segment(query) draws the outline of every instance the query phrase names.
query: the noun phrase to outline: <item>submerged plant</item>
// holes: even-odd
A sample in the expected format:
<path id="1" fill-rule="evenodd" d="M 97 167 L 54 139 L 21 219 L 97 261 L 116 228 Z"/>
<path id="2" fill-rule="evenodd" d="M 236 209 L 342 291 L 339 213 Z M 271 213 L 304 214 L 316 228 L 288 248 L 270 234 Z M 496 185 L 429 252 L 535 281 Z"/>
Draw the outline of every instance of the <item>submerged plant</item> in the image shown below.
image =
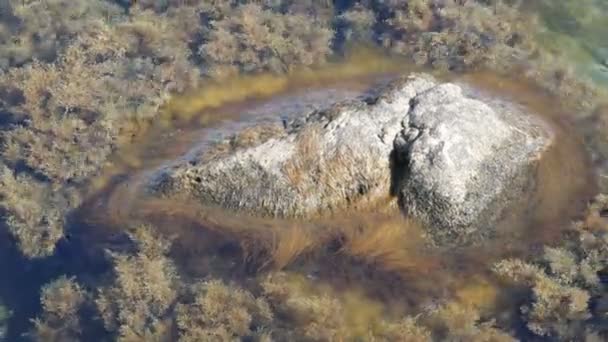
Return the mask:
<path id="1" fill-rule="evenodd" d="M 56 242 L 63 237 L 64 214 L 78 202 L 78 198 L 74 195 L 73 191 L 60 189 L 47 182 L 40 181 L 26 174 L 17 174 L 4 165 L 0 164 L 0 205 L 9 231 L 15 238 L 23 254 L 29 257 L 43 257 L 54 253 Z"/>
<path id="2" fill-rule="evenodd" d="M 267 302 L 262 298 L 256 298 L 249 292 L 234 286 L 227 285 L 217 280 L 213 280 L 195 285 L 192 289 L 192 302 L 179 304 L 176 308 L 176 320 L 178 329 L 180 333 L 179 341 L 187 342 L 204 341 L 233 341 L 245 338 L 261 337 L 269 327 L 273 317 L 273 313 Z"/>
<path id="3" fill-rule="evenodd" d="M 553 53 L 564 56 L 574 65 L 576 69 L 604 85 L 608 85 L 608 69 L 606 65 L 608 58 L 608 46 L 605 41 L 605 37 L 608 32 L 606 28 L 608 24 L 608 19 L 604 14 L 608 7 L 608 3 L 602 0 L 562 0 L 556 1 L 542 0 L 535 2 L 535 6 L 539 12 L 542 20 L 546 27 L 540 34 L 540 43 Z"/>
<path id="4" fill-rule="evenodd" d="M 542 87 L 586 110 L 594 106 L 599 94 L 591 84 L 581 82 L 581 69 L 565 67 L 562 57 L 572 57 L 564 48 L 576 48 L 586 62 L 593 58 L 597 67 L 605 63 L 605 50 L 586 43 L 602 44 L 601 15 L 588 9 L 599 1 L 540 1 L 542 6 L 553 8 L 575 20 L 570 32 L 559 32 L 553 43 L 540 40 L 558 31 L 551 17 L 545 18 L 551 32 L 540 30 L 535 18 L 523 14 L 522 1 L 390 0 L 334 1 L 321 0 L 209 1 L 198 0 L 128 1 L 0 0 L 0 154 L 0 205 L 3 221 L 26 257 L 45 257 L 54 253 L 56 243 L 63 238 L 66 215 L 81 202 L 76 190 L 94 180 L 115 151 L 167 111 L 173 119 L 191 119 L 205 110 L 255 97 L 270 96 L 300 84 L 278 74 L 291 74 L 302 79 L 301 84 L 325 85 L 327 77 L 305 71 L 311 66 L 325 63 L 347 42 L 376 44 L 425 66 L 454 71 L 488 68 L 500 71 L 521 70 Z M 42 313 L 33 321 L 32 338 L 42 341 L 75 341 L 83 338 L 82 306 L 93 306 L 110 338 L 125 341 L 273 340 L 468 341 L 512 341 L 512 337 L 473 305 L 452 301 L 433 312 L 415 317 L 389 317 L 384 306 L 362 294 L 350 298 L 336 289 L 327 289 L 300 274 L 296 282 L 284 273 L 272 273 L 237 284 L 217 279 L 192 280 L 170 256 L 170 243 L 153 228 L 144 226 L 132 231 L 133 250 L 111 253 L 112 272 L 91 283 L 100 290 L 90 294 L 72 278 L 62 277 L 44 286 L 41 293 Z M 494 266 L 497 274 L 527 291 L 526 302 L 519 311 L 531 334 L 563 340 L 606 339 L 608 334 L 608 297 L 606 279 L 608 272 L 608 199 L 599 197 L 584 222 L 578 224 L 564 246 L 547 247 L 538 261 L 506 260 Z M 411 224 L 376 222 L 355 227 L 337 228 L 328 233 L 296 227 L 263 228 L 235 227 L 226 234 L 244 246 L 260 244 L 265 263 L 288 270 L 301 255 L 327 247 L 327 235 L 339 236 L 339 253 L 385 271 L 399 274 L 436 266 L 433 260 L 410 252 L 422 242 Z M 318 191 L 318 183 L 338 188 L 361 168 L 373 168 L 375 163 L 359 164 L 350 151 L 338 149 L 328 156 L 318 155 L 314 132 L 301 135 L 296 156 L 285 168 L 292 186 L 303 193 Z M 246 130 L 223 146 L 229 151 L 254 145 L 285 133 L 281 126 Z M 362 60 L 342 65 L 326 64 L 325 75 L 332 74 L 336 79 L 367 75 L 379 58 L 365 55 Z M 595 131 L 594 146 L 606 145 L 608 118 L 605 112 L 588 121 Z M 169 100 L 176 94 L 198 87 L 202 80 L 210 84 L 201 92 L 196 92 L 179 106 Z M 10 313 L 0 305 L 0 340 L 5 332 Z M 215 87 L 211 79 L 235 76 L 233 83 Z M 267 71 L 263 77 L 241 78 L 240 73 Z M 483 290 L 474 294 L 485 299 Z M 199 206 L 191 210 L 200 216 Z"/>
<path id="5" fill-rule="evenodd" d="M 184 90 L 196 84 L 200 74 L 189 61 L 186 38 L 175 39 L 178 23 L 144 13 L 122 20 L 119 24 L 89 17 L 91 7 L 109 5 L 107 1 L 76 2 L 54 1 L 11 1 L 11 7 L 16 17 L 25 16 L 31 11 L 53 12 L 48 18 L 39 13 L 49 25 L 58 25 L 57 30 L 61 31 L 61 48 L 54 49 L 53 58 L 38 58 L 0 73 L 0 100 L 3 126 L 0 131 L 0 152 L 2 159 L 3 205 L 10 230 L 19 242 L 24 254 L 28 256 L 44 256 L 53 253 L 55 243 L 63 236 L 63 219 L 69 210 L 80 205 L 73 188 L 89 181 L 99 172 L 119 143 L 130 139 L 141 124 L 157 115 L 159 108 L 171 93 Z M 56 21 L 51 18 L 67 14 L 66 23 Z M 76 27 L 63 28 L 63 24 Z M 178 34 L 184 36 L 188 34 L 184 31 Z"/>
<path id="6" fill-rule="evenodd" d="M 421 228 L 411 220 L 403 220 L 399 218 L 390 220 L 376 220 L 342 228 L 338 230 L 343 232 L 343 245 L 340 250 L 341 253 L 389 272 L 404 273 L 416 271 L 422 274 L 437 266 L 433 256 L 423 253 L 421 247 L 424 243 Z"/>
<path id="7" fill-rule="evenodd" d="M 373 26 L 376 39 L 384 46 L 394 51 L 412 57 L 416 63 L 443 69 L 462 70 L 487 66 L 500 67 L 516 62 L 515 58 L 522 57 L 528 53 L 530 41 L 529 33 L 531 21 L 519 10 L 518 6 L 504 1 L 493 1 L 491 5 L 484 1 L 435 1 L 431 0 L 401 1 L 369 1 L 368 7 L 374 10 L 377 24 Z M 366 13 L 356 7 L 346 13 L 347 18 L 357 13 Z M 353 21 L 354 25 L 360 21 Z"/>
<path id="8" fill-rule="evenodd" d="M 62 276 L 43 287 L 41 295 L 42 313 L 38 318 L 33 320 L 34 327 L 30 335 L 35 341 L 46 342 L 79 341 L 81 332 L 80 319 L 80 315 L 79 311 L 86 300 L 87 295 L 83 288 L 72 278 Z"/>
<path id="9" fill-rule="evenodd" d="M 208 65 L 210 74 L 220 78 L 240 72 L 266 71 L 285 72 L 298 65 L 304 65 L 308 66 L 324 62 L 331 52 L 331 40 L 333 36 L 332 30 L 314 18 L 306 15 L 289 13 L 281 14 L 254 4 L 239 5 L 228 15 L 216 19 L 205 33 L 205 39 L 199 50 L 200 57 Z"/>
<path id="10" fill-rule="evenodd" d="M 516 259 L 503 260 L 493 267 L 500 276 L 528 289 L 528 300 L 521 308 L 521 314 L 530 331 L 540 336 L 546 336 L 563 340 L 577 340 L 591 334 L 605 336 L 608 331 L 608 308 L 604 303 L 608 297 L 605 275 L 608 267 L 608 223 L 605 216 L 608 205 L 608 197 L 600 195 L 589 208 L 586 220 L 576 223 L 568 238 L 565 246 L 557 248 L 553 247 L 546 247 L 543 256 L 536 262 L 527 262 Z"/>
<path id="11" fill-rule="evenodd" d="M 29 0 L 2 0 L 0 7 L 0 57 L 0 69 L 6 70 L 12 67 L 18 67 L 36 60 L 47 62 L 52 62 L 60 55 L 73 38 L 88 28 L 91 23 L 98 20 L 113 21 L 122 17 L 121 9 L 110 1 L 94 0 L 47 0 L 43 1 Z"/>
<path id="12" fill-rule="evenodd" d="M 0 300 L 0 341 L 4 341 L 8 328 L 8 322 L 12 314 L 12 313 Z"/>
<path id="13" fill-rule="evenodd" d="M 162 341 L 170 339 L 172 326 L 171 311 L 177 299 L 179 288 L 178 276 L 174 264 L 166 255 L 170 244 L 155 232 L 150 226 L 140 226 L 132 232 L 131 237 L 138 247 L 135 255 L 123 254 L 113 254 L 114 274 L 114 279 L 106 286 L 101 287 L 95 302 L 97 309 L 106 329 L 110 332 L 120 341 L 144 340 L 149 341 Z"/>
<path id="14" fill-rule="evenodd" d="M 505 342 L 513 342 L 518 341 L 506 332 L 501 330 L 495 326 L 495 322 L 491 320 L 482 321 L 479 312 L 471 306 L 462 304 L 455 302 L 450 302 L 439 309 L 433 315 L 432 319 L 436 320 L 435 322 L 440 340 L 451 341 L 482 341 Z"/>

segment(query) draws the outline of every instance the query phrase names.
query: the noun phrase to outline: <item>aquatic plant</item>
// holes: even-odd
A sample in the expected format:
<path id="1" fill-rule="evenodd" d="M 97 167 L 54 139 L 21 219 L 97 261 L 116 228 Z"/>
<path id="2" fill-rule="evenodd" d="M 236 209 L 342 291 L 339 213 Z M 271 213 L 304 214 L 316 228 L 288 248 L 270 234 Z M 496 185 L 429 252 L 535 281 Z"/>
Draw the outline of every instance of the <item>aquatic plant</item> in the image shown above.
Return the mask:
<path id="1" fill-rule="evenodd" d="M 23 254 L 29 257 L 43 257 L 52 254 L 55 249 L 55 245 L 63 236 L 64 216 L 66 212 L 80 201 L 74 191 L 69 189 L 62 189 L 48 182 L 40 181 L 29 175 L 24 173 L 17 174 L 4 165 L 0 163 L 0 207 L 3 212 L 3 216 L 9 231 L 15 238 L 19 247 Z"/>
<path id="2" fill-rule="evenodd" d="M 386 271 L 402 274 L 409 272 L 418 272 L 423 273 L 431 270 L 437 266 L 436 261 L 432 255 L 424 253 L 421 248 L 425 243 L 421 229 L 415 222 L 399 218 L 391 219 L 373 218 L 375 219 L 364 220 L 359 224 L 346 225 L 336 230 L 343 235 L 339 252 L 350 257 Z"/>
<path id="3" fill-rule="evenodd" d="M 606 64 L 608 53 L 604 38 L 607 33 L 606 28 L 608 20 L 603 14 L 608 8 L 606 2 L 599 0 L 586 0 L 580 1 L 566 0 L 554 1 L 543 0 L 537 1 L 532 5 L 539 11 L 541 19 L 547 28 L 540 32 L 540 43 L 547 49 L 553 53 L 567 58 L 579 72 L 586 74 L 596 81 L 604 85 L 608 84 L 608 71 Z"/>
<path id="4" fill-rule="evenodd" d="M 460 72 L 479 69 L 488 69 L 503 75 L 510 75 L 515 71 L 554 94 L 567 105 L 586 111 L 592 110 L 605 93 L 589 80 L 589 73 L 576 68 L 571 59 L 571 51 L 580 51 L 580 47 L 568 50 L 572 44 L 563 44 L 563 37 L 551 32 L 547 35 L 547 30 L 537 15 L 540 7 L 552 19 L 551 13 L 560 12 L 562 16 L 570 10 L 558 10 L 567 3 L 566 7 L 587 13 L 577 18 L 588 25 L 599 21 L 587 20 L 593 17 L 592 13 L 603 13 L 592 6 L 586 6 L 575 1 L 540 1 L 541 6 L 537 6 L 538 2 L 531 3 L 499 0 L 493 1 L 478 0 L 460 1 L 453 0 L 445 1 L 424 0 L 400 1 L 384 1 L 369 0 L 353 3 L 348 3 L 344 11 L 337 18 L 338 38 L 369 36 L 373 43 L 410 58 L 414 63 L 436 69 Z M 592 37 L 598 35 L 594 29 Z M 550 7 L 553 11 L 545 11 Z"/>
<path id="5" fill-rule="evenodd" d="M 219 77 L 233 76 L 239 72 L 264 71 L 285 72 L 298 65 L 312 65 L 324 62 L 331 51 L 330 43 L 333 36 L 333 32 L 313 17 L 292 13 L 279 14 L 255 4 L 247 4 L 236 7 L 229 15 L 213 21 L 209 30 L 203 32 L 204 40 L 199 49 L 199 55 L 208 67 L 210 76 Z"/>
<path id="6" fill-rule="evenodd" d="M 405 1 L 363 1 L 362 3 L 375 14 L 375 21 L 371 20 L 369 13 L 358 4 L 344 13 L 342 17 L 352 28 L 347 27 L 346 31 L 358 32 L 357 36 L 371 36 L 383 46 L 401 54 L 405 54 L 413 58 L 416 63 L 451 70 L 462 70 L 487 66 L 499 68 L 514 62 L 514 58 L 519 57 L 528 52 L 530 21 L 518 10 L 518 6 L 502 1 L 494 1 L 490 4 L 484 1 L 437 1 L 427 0 Z M 363 27 L 374 32 L 366 34 L 362 32 Z"/>
<path id="7" fill-rule="evenodd" d="M 428 328 L 421 326 L 415 318 L 407 317 L 402 320 L 397 322 L 387 322 L 383 321 L 379 326 L 379 331 L 366 337 L 368 341 L 377 342 L 383 341 L 387 342 L 391 341 L 414 342 L 429 342 L 433 341 L 431 333 Z"/>
<path id="8" fill-rule="evenodd" d="M 273 319 L 273 312 L 264 298 L 255 298 L 249 291 L 233 286 L 225 284 L 218 280 L 213 280 L 196 284 L 191 289 L 191 301 L 183 302 L 176 306 L 176 322 L 179 333 L 179 341 L 187 342 L 202 341 L 231 341 L 246 338 L 262 339 L 269 331 L 270 324 Z"/>
<path id="9" fill-rule="evenodd" d="M 263 8 L 256 5 L 233 6 L 223 0 L 213 3 L 196 1 L 169 2 L 160 9 L 157 3 L 138 2 L 126 15 L 121 8 L 107 1 L 73 2 L 54 1 L 11 1 L 3 5 L 2 15 L 7 18 L 0 31 L 0 44 L 21 44 L 0 51 L 0 58 L 5 51 L 10 69 L 0 75 L 0 96 L 6 117 L 1 121 L 11 123 L 1 131 L 3 160 L 14 171 L 19 165 L 26 166 L 29 172 L 42 176 L 52 189 L 58 189 L 67 183 L 80 184 L 91 180 L 122 141 L 127 141 L 159 113 L 158 109 L 172 94 L 195 87 L 200 77 L 199 66 L 195 66 L 192 45 L 213 44 L 214 29 L 210 22 L 201 21 L 200 16 L 216 16 L 218 28 L 237 29 L 234 15 L 248 16 L 252 31 L 242 32 L 241 42 L 259 50 L 259 62 L 267 66 L 272 55 L 276 66 L 279 57 L 290 65 L 299 63 L 310 64 L 324 59 L 329 52 L 330 31 L 301 23 L 308 18 L 300 12 L 307 8 L 285 3 L 285 13 L 276 12 L 269 6 Z M 265 24 L 269 26 L 276 35 L 248 35 L 259 29 L 268 34 Z M 58 241 L 60 229 L 54 229 L 53 240 Z M 207 31 L 212 39 L 201 40 Z M 305 27 L 314 27 L 310 33 Z M 164 16 L 156 15 L 161 10 Z"/>
<path id="10" fill-rule="evenodd" d="M 186 44 L 185 40 L 174 40 L 173 26 L 143 14 L 119 25 L 110 25 L 101 21 L 92 20 L 70 40 L 51 62 L 35 61 L 0 74 L 0 96 L 8 124 L 0 133 L 2 158 L 11 171 L 3 171 L 6 187 L 14 185 L 10 201 L 3 204 L 9 214 L 11 231 L 18 239 L 26 256 L 47 255 L 53 252 L 53 245 L 62 235 L 62 220 L 67 211 L 79 204 L 76 195 L 66 195 L 73 193 L 72 185 L 80 185 L 91 179 L 105 163 L 113 150 L 123 138 L 130 139 L 140 126 L 139 122 L 152 118 L 171 92 L 185 89 L 196 84 L 199 75 L 187 59 Z M 17 213 L 18 201 L 29 204 L 29 213 Z M 20 175 L 13 179 L 9 175 L 18 171 Z M 56 198 L 52 200 L 44 200 L 44 196 Z M 32 212 L 37 205 L 39 212 Z M 49 210 L 42 213 L 42 207 Z"/>
<path id="11" fill-rule="evenodd" d="M 279 332 L 287 337 L 295 338 L 301 336 L 313 340 L 335 340 L 341 337 L 345 337 L 348 332 L 345 325 L 345 312 L 339 300 L 328 295 L 307 294 L 305 287 L 307 282 L 303 279 L 290 277 L 288 273 L 275 273 L 267 276 L 261 283 L 264 295 L 269 301 L 277 314 L 285 317 L 293 323 L 294 331 L 287 330 Z"/>
<path id="12" fill-rule="evenodd" d="M 10 111 L 20 122 L 5 133 L 3 156 L 12 163 L 22 162 L 56 182 L 80 182 L 95 172 L 107 158 L 122 130 L 128 127 L 132 118 L 141 119 L 154 116 L 170 90 L 166 87 L 170 82 L 179 87 L 177 79 L 179 72 L 174 64 L 165 68 L 154 66 L 151 56 L 141 56 L 149 49 L 157 52 L 156 58 L 164 58 L 163 51 L 156 50 L 154 44 L 164 44 L 163 38 L 157 38 L 160 42 L 144 38 L 143 43 L 133 45 L 131 40 L 142 34 L 137 30 L 140 21 L 135 20 L 129 23 L 111 28 L 102 24 L 96 25 L 96 31 L 89 33 L 83 31 L 53 64 L 35 62 L 21 68 L 14 68 L 0 78 L 0 85 L 12 98 L 5 99 L 11 104 Z"/>
<path id="13" fill-rule="evenodd" d="M 294 262 L 297 258 L 314 249 L 318 248 L 319 240 L 314 237 L 313 231 L 304 226 L 293 225 L 280 229 L 274 232 L 273 237 L 268 248 L 270 253 L 269 259 L 265 264 L 271 264 L 274 269 L 282 269 Z"/>
<path id="14" fill-rule="evenodd" d="M 570 37 L 583 34 L 595 44 L 603 38 L 594 28 L 605 20 L 589 10 L 597 1 L 540 1 L 575 19 L 575 32 L 562 32 L 552 41 L 543 39 L 559 30 L 547 17 L 551 32 L 540 31 L 535 18 L 523 15 L 517 1 L 393 0 L 334 1 L 320 0 L 208 1 L 202 0 L 128 1 L 0 0 L 0 116 L 1 127 L 0 206 L 3 220 L 26 257 L 43 257 L 52 254 L 63 233 L 66 214 L 81 202 L 76 188 L 94 180 L 121 143 L 128 142 L 143 128 L 169 113 L 170 119 L 191 117 L 211 108 L 257 96 L 267 96 L 304 84 L 323 84 L 327 79 L 366 74 L 380 59 L 369 55 L 348 65 L 326 65 L 324 77 L 297 69 L 325 63 L 347 43 L 375 43 L 425 66 L 460 71 L 482 68 L 511 72 L 515 68 L 580 111 L 573 111 L 594 133 L 588 140 L 599 160 L 608 158 L 608 112 L 605 107 L 588 116 L 600 96 L 593 83 L 580 82 L 586 71 L 569 67 L 570 48 L 584 60 L 604 64 L 604 50 L 575 43 Z M 351 302 L 335 291 L 303 290 L 278 273 L 239 285 L 219 280 L 192 281 L 183 270 L 178 274 L 179 260 L 169 258 L 169 242 L 149 226 L 131 231 L 135 250 L 110 253 L 114 271 L 88 284 L 100 290 L 90 294 L 72 278 L 62 277 L 42 288 L 42 313 L 33 323 L 31 337 L 43 341 L 79 340 L 87 327 L 80 308 L 94 306 L 111 338 L 122 340 L 182 340 L 255 338 L 261 340 L 307 338 L 314 340 L 359 338 L 372 341 L 489 340 L 508 341 L 512 339 L 475 306 L 452 301 L 433 313 L 414 317 L 385 317 L 382 306 L 361 295 Z M 497 274 L 528 292 L 520 314 L 532 333 L 555 339 L 605 339 L 608 333 L 608 295 L 606 291 L 606 198 L 598 198 L 583 222 L 578 224 L 561 246 L 547 247 L 538 261 L 506 260 L 495 266 Z M 245 254 L 261 258 L 258 263 L 288 270 L 304 254 L 322 251 L 338 240 L 338 255 L 393 273 L 405 273 L 435 266 L 431 258 L 417 259 L 412 247 L 420 242 L 409 226 L 382 222 L 345 227 L 330 224 L 323 234 L 305 227 L 267 226 L 227 220 L 220 223 L 229 239 L 241 244 Z M 298 160 L 294 159 L 289 171 L 294 186 L 308 192 L 322 176 L 344 184 L 342 158 L 349 158 L 347 150 L 325 159 L 314 155 L 314 135 L 303 139 Z M 278 126 L 260 130 L 247 130 L 222 145 L 229 150 L 255 145 L 283 133 Z M 168 102 L 173 95 L 198 87 L 204 81 L 208 87 L 188 97 L 189 101 Z M 210 77 L 236 76 L 233 81 L 214 86 Z M 246 82 L 240 73 L 270 71 Z M 7 319 L 0 305 L 0 340 Z M 314 165 L 322 163 L 331 172 L 321 176 Z M 301 80 L 294 82 L 278 73 L 290 73 Z M 205 222 L 195 206 L 194 222 Z M 304 287 L 323 287 L 311 279 Z M 178 210 L 165 204 L 165 211 Z"/>
<path id="15" fill-rule="evenodd" d="M 221 341 L 248 338 L 261 341 L 305 339 L 313 341 L 342 340 L 399 341 L 468 340 L 512 341 L 509 335 L 499 330 L 492 321 L 481 317 L 478 308 L 485 304 L 471 297 L 487 291 L 476 284 L 457 296 L 457 300 L 417 317 L 394 317 L 385 313 L 385 304 L 354 290 L 343 291 L 320 279 L 293 272 L 273 272 L 252 277 L 238 285 L 211 278 L 201 281 L 192 279 L 176 266 L 180 261 L 168 257 L 170 242 L 164 238 L 152 227 L 141 226 L 131 231 L 132 248 L 127 247 L 121 252 L 109 252 L 115 267 L 113 271 L 89 284 L 99 290 L 89 294 L 72 278 L 62 277 L 46 286 L 42 293 L 43 312 L 34 322 L 31 336 L 40 340 L 75 340 L 95 328 L 91 319 L 82 320 L 78 314 L 85 308 L 95 308 L 111 339 L 122 341 L 196 341 L 200 340 Z"/>
<path id="16" fill-rule="evenodd" d="M 111 22 L 124 17 L 120 8 L 109 1 L 93 0 L 89 1 L 53 0 L 40 1 L 32 0 L 4 0 L 0 6 L 0 53 L 0 69 L 5 70 L 9 68 L 22 66 L 35 60 L 46 62 L 53 62 L 69 44 L 72 39 L 88 28 L 91 23 L 100 20 Z"/>
<path id="17" fill-rule="evenodd" d="M 136 245 L 137 250 L 134 254 L 122 253 L 111 253 L 114 266 L 113 277 L 108 285 L 101 286 L 95 300 L 95 305 L 107 331 L 111 332 L 118 341 L 129 341 L 142 339 L 148 341 L 164 341 L 170 339 L 172 326 L 171 311 L 175 305 L 180 285 L 178 275 L 173 263 L 166 255 L 171 244 L 148 226 L 140 226 L 131 232 L 131 238 Z"/>
<path id="18" fill-rule="evenodd" d="M 517 340 L 509 334 L 497 328 L 493 320 L 482 321 L 479 312 L 473 307 L 455 302 L 450 302 L 441 307 L 432 315 L 431 320 L 438 320 L 431 324 L 437 324 L 434 329 L 439 337 L 438 340 L 445 341 L 484 341 L 507 342 L 515 342 Z"/>
<path id="19" fill-rule="evenodd" d="M 455 300 L 421 313 L 415 317 L 408 316 L 397 318 L 386 314 L 387 307 L 352 289 L 338 291 L 319 280 L 288 272 L 277 272 L 269 274 L 261 279 L 262 294 L 276 313 L 276 317 L 283 322 L 275 322 L 271 327 L 272 337 L 289 340 L 305 338 L 315 341 L 340 340 L 354 341 L 358 340 L 375 341 L 409 341 L 414 342 L 439 341 L 517 341 L 509 333 L 498 328 L 493 320 L 483 318 L 479 310 L 476 306 L 461 300 Z"/>
<path id="20" fill-rule="evenodd" d="M 42 312 L 40 316 L 33 320 L 34 329 L 30 332 L 30 336 L 36 341 L 47 342 L 80 341 L 81 328 L 80 319 L 80 311 L 82 306 L 85 302 L 88 294 L 85 291 L 73 278 L 62 276 L 43 287 L 41 293 Z"/>
<path id="21" fill-rule="evenodd" d="M 502 260 L 493 269 L 502 277 L 528 289 L 528 300 L 521 308 L 521 314 L 530 331 L 540 336 L 546 336 L 563 340 L 580 339 L 593 334 L 604 336 L 608 333 L 608 309 L 603 303 L 608 297 L 605 285 L 605 274 L 608 267 L 608 240 L 605 235 L 608 231 L 608 222 L 604 216 L 608 207 L 608 197 L 600 195 L 589 208 L 586 219 L 575 224 L 562 247 L 546 247 L 542 256 L 536 261 L 528 262 L 516 259 Z"/>
<path id="22" fill-rule="evenodd" d="M 281 340 L 295 340 L 304 339 L 314 341 L 331 341 L 336 340 L 355 341 L 359 340 L 374 341 L 431 341 L 431 332 L 424 326 L 419 324 L 418 319 L 412 317 L 392 316 L 386 314 L 384 304 L 368 296 L 362 291 L 358 291 L 356 283 L 352 288 L 340 290 L 322 280 L 309 275 L 300 274 L 288 272 L 273 272 L 263 276 L 259 280 L 262 291 L 261 295 L 267 299 L 276 314 L 276 319 L 272 327 L 272 337 Z"/>
<path id="23" fill-rule="evenodd" d="M 336 17 L 338 33 L 339 35 L 337 38 L 349 43 L 368 43 L 374 40 L 373 31 L 374 26 L 376 23 L 376 16 L 374 11 L 359 4 L 356 4 Z"/>
<path id="24" fill-rule="evenodd" d="M 10 310 L 0 301 L 0 341 L 4 341 L 5 336 L 7 332 L 8 326 L 8 322 L 12 314 Z"/>

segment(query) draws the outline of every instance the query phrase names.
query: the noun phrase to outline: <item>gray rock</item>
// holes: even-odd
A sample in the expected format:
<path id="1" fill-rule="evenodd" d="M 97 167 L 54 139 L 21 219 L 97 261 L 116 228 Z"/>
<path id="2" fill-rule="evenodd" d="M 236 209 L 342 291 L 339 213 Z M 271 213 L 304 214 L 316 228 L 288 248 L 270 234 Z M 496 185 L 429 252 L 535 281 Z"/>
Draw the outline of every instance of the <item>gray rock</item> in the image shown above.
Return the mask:
<path id="1" fill-rule="evenodd" d="M 402 178 L 399 184 L 401 204 L 409 215 L 416 217 L 426 223 L 434 240 L 442 244 L 477 240 L 492 232 L 491 226 L 516 202 L 522 203 L 532 198 L 536 182 L 536 168 L 544 151 L 548 149 L 554 139 L 551 128 L 539 119 L 525 112 L 515 104 L 478 94 L 464 86 L 467 94 L 463 94 L 463 87 L 452 84 L 441 84 L 415 97 L 406 121 L 407 126 L 395 140 L 395 149 Z"/>
<path id="2" fill-rule="evenodd" d="M 432 81 L 421 77 L 386 90 L 381 97 L 375 97 L 375 104 L 368 104 L 362 100 L 354 100 L 338 103 L 324 110 L 316 111 L 288 123 L 285 132 L 256 146 L 239 149 L 204 162 L 193 160 L 175 165 L 160 172 L 152 178 L 150 188 L 163 194 L 197 199 L 206 204 L 212 204 L 231 209 L 275 217 L 301 217 L 314 215 L 374 201 L 389 195 L 391 179 L 390 165 L 395 136 L 403 129 L 402 122 L 408 112 L 410 100 L 418 93 L 433 86 Z"/>
<path id="3" fill-rule="evenodd" d="M 553 141 L 551 130 L 544 123 L 530 115 L 514 104 L 484 95 L 462 85 L 440 84 L 426 75 L 416 75 L 391 83 L 375 97 L 339 103 L 323 110 L 318 110 L 291 121 L 279 132 L 250 146 L 224 149 L 222 153 L 209 152 L 156 172 L 146 184 L 152 193 L 198 200 L 202 203 L 253 214 L 274 217 L 307 217 L 330 213 L 338 210 L 374 204 L 391 197 L 398 196 L 404 211 L 428 224 L 430 234 L 438 243 L 465 242 L 474 237 L 485 235 L 492 223 L 515 201 L 520 201 L 535 182 L 535 168 L 540 157 Z"/>

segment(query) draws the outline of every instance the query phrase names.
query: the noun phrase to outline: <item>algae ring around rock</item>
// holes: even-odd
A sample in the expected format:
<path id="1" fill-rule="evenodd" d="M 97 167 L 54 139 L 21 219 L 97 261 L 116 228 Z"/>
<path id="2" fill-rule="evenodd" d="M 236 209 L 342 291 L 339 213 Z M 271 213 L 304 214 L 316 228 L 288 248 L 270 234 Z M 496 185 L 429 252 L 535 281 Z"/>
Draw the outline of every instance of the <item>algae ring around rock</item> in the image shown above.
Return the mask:
<path id="1" fill-rule="evenodd" d="M 529 201 L 537 176 L 535 171 L 542 154 L 553 144 L 554 136 L 549 126 L 516 104 L 476 92 L 473 88 L 449 83 L 441 83 L 426 75 L 415 75 L 391 83 L 375 96 L 360 100 L 337 103 L 324 110 L 318 110 L 293 120 L 264 142 L 207 158 L 199 156 L 197 160 L 187 160 L 156 172 L 148 181 L 147 187 L 153 194 L 191 199 L 202 203 L 259 216 L 303 218 L 329 214 L 338 210 L 366 206 L 393 195 L 399 198 L 403 211 L 427 224 L 430 235 L 434 241 L 443 244 L 467 243 L 489 235 L 493 224 L 514 204 Z"/>

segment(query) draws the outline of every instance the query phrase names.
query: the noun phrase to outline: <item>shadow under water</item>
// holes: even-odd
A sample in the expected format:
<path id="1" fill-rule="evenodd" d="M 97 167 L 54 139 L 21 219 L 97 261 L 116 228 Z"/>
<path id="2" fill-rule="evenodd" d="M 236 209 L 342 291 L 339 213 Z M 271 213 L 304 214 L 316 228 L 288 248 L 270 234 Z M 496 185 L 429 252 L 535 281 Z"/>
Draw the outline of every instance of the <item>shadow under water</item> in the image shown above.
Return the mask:
<path id="1" fill-rule="evenodd" d="M 446 250 L 430 248 L 425 242 L 422 227 L 395 210 L 395 199 L 387 198 L 385 207 L 305 221 L 297 220 L 270 220 L 231 213 L 197 204 L 159 198 L 150 198 L 141 191 L 141 184 L 150 173 L 190 153 L 198 153 L 224 138 L 247 127 L 269 122 L 281 122 L 283 115 L 293 115 L 321 107 L 325 104 L 369 94 L 380 84 L 392 78 L 413 71 L 397 61 L 383 61 L 357 69 L 357 61 L 342 66 L 341 73 L 333 70 L 310 71 L 284 79 L 266 75 L 230 81 L 225 88 L 218 84 L 174 100 L 168 107 L 169 118 L 146 130 L 141 139 L 118 152 L 109 167 L 84 190 L 88 199 L 74 215 L 70 231 L 74 246 L 87 246 L 78 250 L 84 260 L 100 260 L 105 249 L 119 250 L 127 246 L 123 233 L 134 224 L 149 223 L 175 242 L 171 253 L 185 279 L 210 277 L 227 279 L 244 284 L 267 271 L 280 269 L 309 278 L 321 288 L 357 292 L 380 306 L 384 314 L 399 316 L 420 313 L 448 298 L 458 298 L 489 310 L 516 310 L 517 301 L 500 301 L 499 290 L 490 270 L 493 263 L 505 257 L 525 257 L 539 253 L 541 245 L 556 243 L 596 191 L 595 177 L 582 140 L 567 111 L 555 107 L 551 98 L 537 88 L 520 80 L 500 78 L 490 73 L 478 73 L 440 78 L 471 85 L 480 91 L 499 95 L 520 104 L 550 123 L 556 134 L 556 142 L 546 154 L 537 171 L 539 176 L 533 201 L 507 214 L 499 224 L 498 235 L 482 245 Z M 260 84 L 270 84 L 269 90 L 258 90 Z"/>

